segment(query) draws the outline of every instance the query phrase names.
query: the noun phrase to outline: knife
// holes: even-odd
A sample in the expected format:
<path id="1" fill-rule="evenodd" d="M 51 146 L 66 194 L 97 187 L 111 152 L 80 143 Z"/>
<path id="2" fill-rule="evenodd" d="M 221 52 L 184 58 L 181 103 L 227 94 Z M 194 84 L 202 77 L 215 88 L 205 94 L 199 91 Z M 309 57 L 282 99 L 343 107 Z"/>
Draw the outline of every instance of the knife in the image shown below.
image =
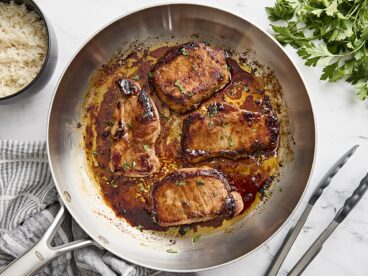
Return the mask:
<path id="1" fill-rule="evenodd" d="M 308 216 L 317 200 L 319 199 L 323 192 L 326 187 L 330 184 L 332 179 L 337 173 L 344 165 L 355 152 L 359 145 L 355 145 L 344 154 L 328 171 L 318 184 L 309 200 L 309 201 L 301 216 L 295 226 L 290 229 L 284 241 L 268 269 L 265 275 L 270 276 L 275 276 L 279 270 L 281 266 L 292 246 L 300 232 L 308 217 Z"/>
<path id="2" fill-rule="evenodd" d="M 318 254 L 322 248 L 323 244 L 336 228 L 348 215 L 351 211 L 361 199 L 367 190 L 368 188 L 368 173 L 361 181 L 358 187 L 354 191 L 352 195 L 346 200 L 343 206 L 329 225 L 315 241 L 312 245 L 294 267 L 288 275 L 291 276 L 295 276 L 300 275 L 314 258 Z"/>

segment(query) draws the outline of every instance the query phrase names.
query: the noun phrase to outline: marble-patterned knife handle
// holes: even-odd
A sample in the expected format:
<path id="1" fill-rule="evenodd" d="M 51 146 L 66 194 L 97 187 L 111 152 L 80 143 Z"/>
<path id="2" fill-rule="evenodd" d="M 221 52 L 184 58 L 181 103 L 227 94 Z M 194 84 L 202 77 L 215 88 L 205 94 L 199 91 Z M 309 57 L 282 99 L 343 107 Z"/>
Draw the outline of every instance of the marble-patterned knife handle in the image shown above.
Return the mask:
<path id="1" fill-rule="evenodd" d="M 308 203 L 308 204 L 312 205 L 316 204 L 315 203 L 319 198 L 322 194 L 324 189 L 330 184 L 332 179 L 354 153 L 359 146 L 360 145 L 355 145 L 342 156 L 329 170 L 321 180 L 315 189 Z"/>
<path id="2" fill-rule="evenodd" d="M 368 188 L 368 172 L 367 174 L 361 181 L 359 185 L 354 191 L 352 195 L 348 198 L 346 200 L 343 206 L 336 215 L 334 219 L 336 222 L 341 223 L 347 216 L 350 212 L 361 199 L 367 190 Z"/>

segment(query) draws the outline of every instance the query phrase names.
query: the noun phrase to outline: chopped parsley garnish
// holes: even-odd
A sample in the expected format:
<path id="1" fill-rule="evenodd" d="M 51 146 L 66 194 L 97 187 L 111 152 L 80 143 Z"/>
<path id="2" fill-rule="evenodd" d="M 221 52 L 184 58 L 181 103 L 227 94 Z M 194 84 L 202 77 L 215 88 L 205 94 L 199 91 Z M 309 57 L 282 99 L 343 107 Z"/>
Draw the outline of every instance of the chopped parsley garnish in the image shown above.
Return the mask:
<path id="1" fill-rule="evenodd" d="M 113 126 L 113 122 L 111 121 L 107 121 L 105 122 L 106 126 L 110 126 L 109 127 Z"/>
<path id="2" fill-rule="evenodd" d="M 95 158 L 98 154 L 97 151 L 93 151 L 92 153 Z"/>
<path id="3" fill-rule="evenodd" d="M 167 249 L 166 251 L 167 253 L 171 253 L 174 254 L 178 252 L 172 249 Z"/>
<path id="4" fill-rule="evenodd" d="M 199 34 L 197 33 L 193 33 L 191 36 L 191 38 L 196 39 L 194 38 L 198 39 L 199 38 Z"/>
<path id="5" fill-rule="evenodd" d="M 212 128 L 214 125 L 215 124 L 211 121 L 209 122 L 208 123 L 208 128 Z"/>
<path id="6" fill-rule="evenodd" d="M 201 180 L 197 180 L 196 182 L 197 186 L 203 186 L 206 184 Z"/>
<path id="7" fill-rule="evenodd" d="M 262 197 L 267 198 L 270 196 L 269 188 L 266 184 L 266 186 L 261 187 L 259 191 Z"/>
<path id="8" fill-rule="evenodd" d="M 131 78 L 136 81 L 140 79 L 140 75 L 138 74 L 135 75 Z"/>
<path id="9" fill-rule="evenodd" d="M 180 229 L 179 231 L 181 235 L 184 235 L 190 231 L 190 227 L 186 226 L 181 228 Z"/>
<path id="10" fill-rule="evenodd" d="M 110 183 L 113 188 L 117 187 L 117 184 L 115 180 L 113 178 L 113 181 L 112 179 Z"/>
<path id="11" fill-rule="evenodd" d="M 149 146 L 146 144 L 144 144 L 143 147 L 145 151 L 148 151 L 149 150 Z"/>
<path id="12" fill-rule="evenodd" d="M 256 157 L 259 157 L 263 155 L 263 151 L 261 149 L 257 149 L 254 153 L 253 155 Z"/>
<path id="13" fill-rule="evenodd" d="M 231 95 L 229 96 L 234 96 L 236 93 L 236 89 L 234 88 L 232 89 L 231 89 L 229 93 Z"/>
<path id="14" fill-rule="evenodd" d="M 192 238 L 192 243 L 194 244 L 198 242 L 201 237 L 201 235 L 197 235 Z"/>
<path id="15" fill-rule="evenodd" d="M 208 107 L 208 113 L 209 117 L 211 117 L 215 116 L 218 112 L 218 106 L 215 104 L 211 105 Z"/>
<path id="16" fill-rule="evenodd" d="M 189 56 L 189 52 L 184 48 L 183 49 L 182 47 L 181 52 L 183 55 L 184 56 L 186 57 Z"/>
<path id="17" fill-rule="evenodd" d="M 185 184 L 185 182 L 183 181 L 177 181 L 174 183 L 178 186 L 184 186 Z"/>
<path id="18" fill-rule="evenodd" d="M 243 92 L 248 92 L 249 88 L 247 85 L 244 85 L 243 88 Z"/>
<path id="19" fill-rule="evenodd" d="M 176 86 L 177 86 L 182 94 L 187 94 L 186 90 L 185 89 L 182 85 L 179 80 L 176 80 L 175 85 Z"/>
<path id="20" fill-rule="evenodd" d="M 141 225 L 137 225 L 136 228 L 137 230 L 142 231 L 144 227 Z"/>
<path id="21" fill-rule="evenodd" d="M 153 72 L 149 72 L 148 75 L 148 77 L 152 78 L 154 76 Z"/>
<path id="22" fill-rule="evenodd" d="M 130 162 L 124 162 L 123 165 L 123 169 L 127 170 L 130 169 L 134 168 L 136 166 L 136 162 L 134 161 Z"/>
<path id="23" fill-rule="evenodd" d="M 233 147 L 235 145 L 233 140 L 231 136 L 229 136 L 228 139 L 228 145 L 229 147 Z"/>
<path id="24" fill-rule="evenodd" d="M 161 116 L 165 122 L 167 122 L 171 119 L 170 118 L 169 116 L 161 115 Z"/>
<path id="25" fill-rule="evenodd" d="M 282 187 L 279 187 L 278 190 L 280 192 L 284 191 L 283 190 Z"/>

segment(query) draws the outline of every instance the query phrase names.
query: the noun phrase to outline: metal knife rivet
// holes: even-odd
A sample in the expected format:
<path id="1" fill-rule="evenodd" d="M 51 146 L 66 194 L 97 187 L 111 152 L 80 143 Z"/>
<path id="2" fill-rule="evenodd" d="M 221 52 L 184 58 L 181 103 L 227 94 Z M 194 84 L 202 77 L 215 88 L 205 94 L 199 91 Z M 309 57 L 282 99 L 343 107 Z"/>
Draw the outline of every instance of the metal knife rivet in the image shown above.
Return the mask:
<path id="1" fill-rule="evenodd" d="M 64 197 L 67 202 L 71 202 L 71 198 L 70 194 L 66 191 L 64 191 Z"/>

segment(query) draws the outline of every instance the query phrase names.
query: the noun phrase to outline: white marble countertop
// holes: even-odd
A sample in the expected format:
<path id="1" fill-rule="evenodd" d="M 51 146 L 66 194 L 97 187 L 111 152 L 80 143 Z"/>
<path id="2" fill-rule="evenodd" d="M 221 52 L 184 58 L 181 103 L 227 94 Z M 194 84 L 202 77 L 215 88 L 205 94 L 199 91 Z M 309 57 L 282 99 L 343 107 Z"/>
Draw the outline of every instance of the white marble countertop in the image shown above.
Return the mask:
<path id="1" fill-rule="evenodd" d="M 360 147 L 348 163 L 335 178 L 332 185 L 327 189 L 314 208 L 301 234 L 280 271 L 280 275 L 285 275 L 319 234 L 328 224 L 345 200 L 355 188 L 368 169 L 368 104 L 359 101 L 351 87 L 343 82 L 328 84 L 319 80 L 321 68 L 307 68 L 292 48 L 287 48 L 287 52 L 300 70 L 306 82 L 315 112 L 318 134 L 317 156 L 314 171 L 306 196 L 297 211 L 282 230 L 268 242 L 249 256 L 231 264 L 218 269 L 198 273 L 198 275 L 262 275 L 273 257 L 290 227 L 295 223 L 315 186 L 326 171 L 348 148 L 355 144 L 360 144 Z M 0 105 L 0 139 L 46 140 L 46 125 L 49 105 L 56 84 L 66 65 L 73 55 L 88 38 L 104 25 L 123 14 L 140 8 L 148 4 L 163 3 L 168 1 L 141 0 L 131 1 L 107 0 L 70 0 L 58 1 L 36 0 L 54 27 L 58 39 L 59 57 L 55 73 L 46 87 L 40 92 L 29 98 Z M 368 275 L 368 193 L 341 225 L 336 230 L 325 244 L 321 252 L 305 271 L 303 275 Z M 263 8 L 272 4 L 273 0 L 252 1 L 248 0 L 201 0 L 196 3 L 208 3 L 234 11 L 253 21 L 270 32 L 269 23 Z"/>

